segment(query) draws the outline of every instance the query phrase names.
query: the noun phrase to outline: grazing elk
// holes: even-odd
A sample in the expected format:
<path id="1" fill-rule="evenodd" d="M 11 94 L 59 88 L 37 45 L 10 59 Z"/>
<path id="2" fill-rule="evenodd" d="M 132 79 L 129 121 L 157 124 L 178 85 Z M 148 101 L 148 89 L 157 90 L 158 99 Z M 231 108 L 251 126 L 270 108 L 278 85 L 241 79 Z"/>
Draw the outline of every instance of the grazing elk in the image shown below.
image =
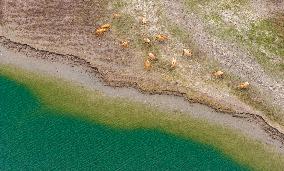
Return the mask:
<path id="1" fill-rule="evenodd" d="M 160 42 L 164 42 L 164 41 L 168 40 L 168 36 L 160 34 L 156 36 L 156 40 Z"/>
<path id="2" fill-rule="evenodd" d="M 98 29 L 97 27 L 95 34 L 98 36 L 102 35 L 106 32 L 110 30 L 111 26 L 110 24 L 105 24 L 101 25 Z"/>
<path id="3" fill-rule="evenodd" d="M 129 46 L 129 41 L 121 41 L 121 46 L 125 48 L 128 48 Z"/>
<path id="4" fill-rule="evenodd" d="M 151 67 L 151 63 L 149 59 L 147 59 L 146 61 L 145 59 L 144 65 L 144 69 L 148 71 L 149 71 Z"/>
<path id="5" fill-rule="evenodd" d="M 182 55 L 186 57 L 192 57 L 192 51 L 188 49 L 183 49 L 183 54 Z"/>
<path id="6" fill-rule="evenodd" d="M 177 62 L 176 58 L 172 58 L 171 65 L 172 70 L 173 69 L 176 68 L 177 64 Z"/>
<path id="7" fill-rule="evenodd" d="M 145 38 L 143 39 L 145 44 L 150 44 L 151 42 L 152 41 L 148 38 Z"/>
<path id="8" fill-rule="evenodd" d="M 95 33 L 97 36 L 101 36 L 102 35 L 109 30 L 105 29 L 106 28 L 99 28 L 97 29 L 96 29 Z"/>
<path id="9" fill-rule="evenodd" d="M 111 24 L 107 23 L 108 24 L 104 24 L 99 27 L 101 28 L 109 30 L 111 28 Z"/>
<path id="10" fill-rule="evenodd" d="M 144 17 L 141 17 L 140 22 L 143 24 L 147 24 L 148 20 Z"/>
<path id="11" fill-rule="evenodd" d="M 157 59 L 156 57 L 157 56 L 152 53 L 149 53 L 148 55 L 148 59 L 151 61 L 153 61 Z"/>
<path id="12" fill-rule="evenodd" d="M 219 71 L 214 72 L 213 75 L 215 78 L 223 78 L 224 74 L 224 72 L 219 70 Z"/>
<path id="13" fill-rule="evenodd" d="M 250 84 L 248 83 L 250 82 L 245 82 L 243 83 L 239 83 L 241 84 L 237 87 L 240 89 L 248 89 Z"/>
<path id="14" fill-rule="evenodd" d="M 112 16 L 113 19 L 116 19 L 121 17 L 121 14 L 115 13 L 113 13 Z"/>

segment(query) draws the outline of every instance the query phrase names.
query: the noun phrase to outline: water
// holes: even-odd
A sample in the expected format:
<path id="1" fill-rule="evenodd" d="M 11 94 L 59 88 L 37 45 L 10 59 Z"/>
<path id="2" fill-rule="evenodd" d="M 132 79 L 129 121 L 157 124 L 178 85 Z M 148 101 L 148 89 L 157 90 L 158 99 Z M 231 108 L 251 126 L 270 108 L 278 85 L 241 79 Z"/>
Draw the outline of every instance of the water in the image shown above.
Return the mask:
<path id="1" fill-rule="evenodd" d="M 61 113 L 50 111 L 43 107 L 38 99 L 28 89 L 5 77 L 0 77 L 0 166 L 0 170 L 14 170 L 25 169 L 29 170 L 33 169 L 64 170 L 68 169 L 93 170 L 247 170 L 214 149 L 191 140 L 187 140 L 166 134 L 153 130 L 129 130 L 115 129 L 77 118 L 67 117 Z"/>

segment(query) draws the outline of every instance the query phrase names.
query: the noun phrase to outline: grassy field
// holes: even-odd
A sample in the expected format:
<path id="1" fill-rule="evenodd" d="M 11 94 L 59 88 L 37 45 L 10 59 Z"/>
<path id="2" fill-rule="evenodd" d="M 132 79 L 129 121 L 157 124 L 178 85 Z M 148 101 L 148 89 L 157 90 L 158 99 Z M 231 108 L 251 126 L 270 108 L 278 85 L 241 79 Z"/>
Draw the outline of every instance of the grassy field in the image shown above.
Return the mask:
<path id="1" fill-rule="evenodd" d="M 236 161 L 244 165 L 249 166 L 255 170 L 281 170 L 284 166 L 284 158 L 275 152 L 269 147 L 265 146 L 229 129 L 200 120 L 193 119 L 182 113 L 170 113 L 159 111 L 141 104 L 127 101 L 127 100 L 108 98 L 103 96 L 98 92 L 92 92 L 80 87 L 74 86 L 70 83 L 52 78 L 47 78 L 41 75 L 31 73 L 8 66 L 1 66 L 0 74 L 13 79 L 31 89 L 41 100 L 46 108 L 71 114 L 76 117 L 117 128 L 128 129 L 137 129 L 141 128 L 154 129 L 181 137 L 192 139 L 198 142 L 212 146 L 216 148 Z M 97 111 L 95 114 L 93 111 Z"/>
<path id="2" fill-rule="evenodd" d="M 259 64 L 260 64 L 271 74 L 276 77 L 283 78 L 283 56 L 284 58 L 283 47 L 284 36 L 283 27 L 283 14 L 280 13 L 273 16 L 269 16 L 265 18 L 261 18 L 254 20 L 251 19 L 254 14 L 251 2 L 247 0 L 235 1 L 236 0 L 225 1 L 221 0 L 217 2 L 213 1 L 202 1 L 186 0 L 185 2 L 188 6 L 191 9 L 204 18 L 206 22 L 211 23 L 207 30 L 225 40 L 237 43 L 243 48 L 247 48 L 253 55 Z M 224 12 L 229 13 L 231 18 L 226 19 L 224 16 Z M 207 10 L 202 10 L 203 7 Z"/>

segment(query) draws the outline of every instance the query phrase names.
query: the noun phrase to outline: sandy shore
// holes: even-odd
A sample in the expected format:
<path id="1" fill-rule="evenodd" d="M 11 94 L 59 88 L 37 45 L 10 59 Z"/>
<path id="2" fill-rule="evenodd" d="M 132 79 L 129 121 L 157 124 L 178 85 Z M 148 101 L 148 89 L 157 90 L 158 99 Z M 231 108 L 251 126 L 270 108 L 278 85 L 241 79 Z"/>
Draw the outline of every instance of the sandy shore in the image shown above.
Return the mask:
<path id="1" fill-rule="evenodd" d="M 149 94 L 143 93 L 133 88 L 125 87 L 115 87 L 114 84 L 103 82 L 101 77 L 97 70 L 83 60 L 72 56 L 65 56 L 42 51 L 38 51 L 41 57 L 36 57 L 27 53 L 15 52 L 23 47 L 27 46 L 18 44 L 16 49 L 7 48 L 0 44 L 0 64 L 11 65 L 30 71 L 45 74 L 49 76 L 54 76 L 58 78 L 70 81 L 73 83 L 86 88 L 102 92 L 105 95 L 111 97 L 123 98 L 153 106 L 164 110 L 179 111 L 189 115 L 192 117 L 206 120 L 212 123 L 219 124 L 243 133 L 249 137 L 261 142 L 275 147 L 279 152 L 284 153 L 284 135 L 277 130 L 266 123 L 264 119 L 259 116 L 251 114 L 235 114 L 235 115 L 218 112 L 215 110 L 204 105 L 196 103 L 190 103 L 181 97 L 170 95 Z M 30 47 L 29 49 L 33 51 L 37 51 Z"/>

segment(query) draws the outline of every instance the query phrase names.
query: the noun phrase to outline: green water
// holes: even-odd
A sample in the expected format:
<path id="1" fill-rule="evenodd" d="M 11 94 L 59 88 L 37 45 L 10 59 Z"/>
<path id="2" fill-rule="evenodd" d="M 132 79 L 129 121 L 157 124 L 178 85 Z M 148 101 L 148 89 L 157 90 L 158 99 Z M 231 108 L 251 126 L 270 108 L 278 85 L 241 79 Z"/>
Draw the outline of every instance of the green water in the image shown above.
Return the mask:
<path id="1" fill-rule="evenodd" d="M 77 118 L 65 117 L 69 115 L 47 110 L 33 94 L 28 89 L 5 77 L 0 77 L 0 166 L 0 170 L 29 170 L 33 169 L 64 170 L 68 169 L 81 170 L 189 170 L 246 170 L 246 168 L 241 166 L 213 148 L 190 140 L 168 135 L 158 131 L 142 129 L 136 130 L 129 130 L 115 129 Z"/>

